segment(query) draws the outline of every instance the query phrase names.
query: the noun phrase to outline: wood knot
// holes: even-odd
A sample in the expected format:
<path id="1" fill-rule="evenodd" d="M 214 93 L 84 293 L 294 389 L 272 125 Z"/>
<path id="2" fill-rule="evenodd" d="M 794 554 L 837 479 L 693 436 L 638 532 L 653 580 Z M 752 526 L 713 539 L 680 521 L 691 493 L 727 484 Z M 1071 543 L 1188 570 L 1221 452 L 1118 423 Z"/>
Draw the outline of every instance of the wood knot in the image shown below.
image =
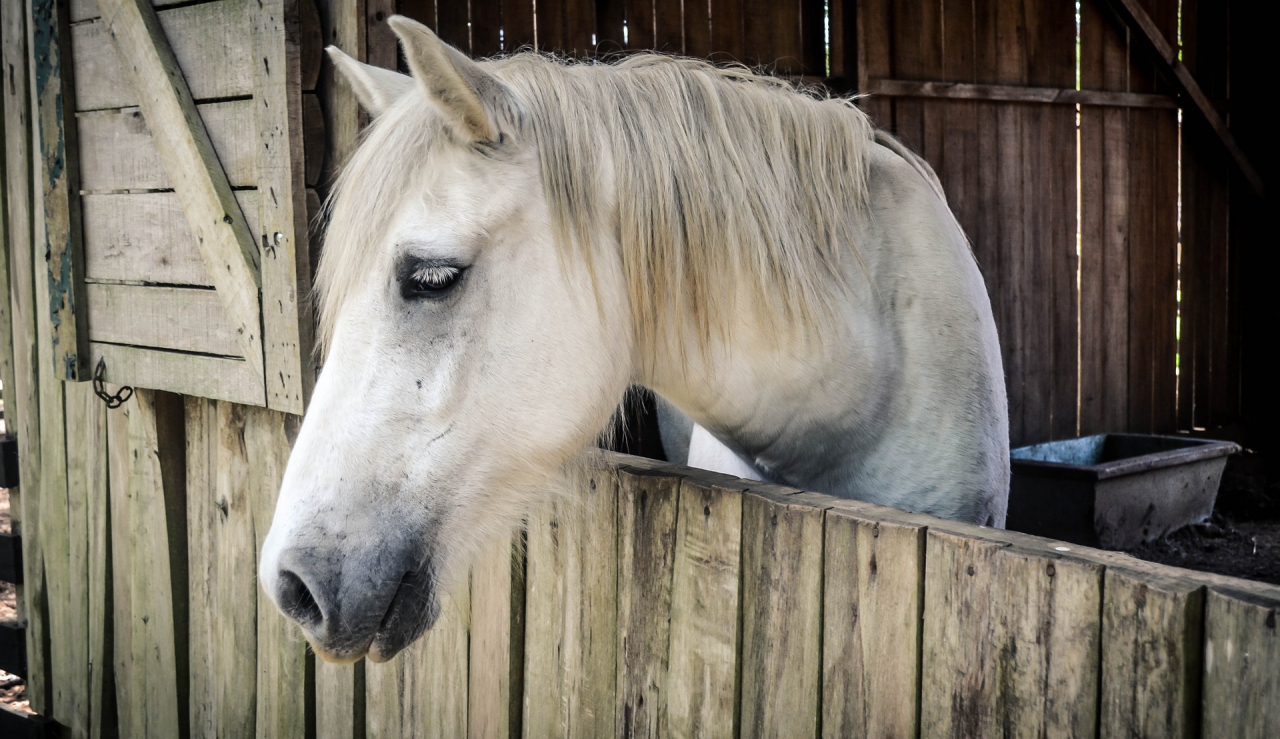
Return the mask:
<path id="1" fill-rule="evenodd" d="M 976 572 L 974 566 L 970 565 L 966 567 L 966 572 L 968 576 L 974 576 Z"/>
<path id="2" fill-rule="evenodd" d="M 1268 612 L 1265 622 L 1266 627 L 1274 630 L 1276 627 L 1276 613 L 1274 609 L 1273 609 Z"/>
<path id="3" fill-rule="evenodd" d="M 880 532 L 880 528 L 878 523 L 874 523 L 872 530 L 872 534 L 873 538 L 878 538 Z"/>
<path id="4" fill-rule="evenodd" d="M 1046 574 L 1050 577 L 1054 577 L 1056 574 L 1056 568 L 1054 564 L 1051 563 L 1046 566 Z"/>
<path id="5" fill-rule="evenodd" d="M 704 517 L 709 517 L 711 512 L 709 505 L 705 506 L 704 505 L 703 514 L 704 512 Z"/>
<path id="6" fill-rule="evenodd" d="M 875 576 L 878 569 L 878 565 L 874 554 L 869 561 L 869 569 L 871 576 Z"/>

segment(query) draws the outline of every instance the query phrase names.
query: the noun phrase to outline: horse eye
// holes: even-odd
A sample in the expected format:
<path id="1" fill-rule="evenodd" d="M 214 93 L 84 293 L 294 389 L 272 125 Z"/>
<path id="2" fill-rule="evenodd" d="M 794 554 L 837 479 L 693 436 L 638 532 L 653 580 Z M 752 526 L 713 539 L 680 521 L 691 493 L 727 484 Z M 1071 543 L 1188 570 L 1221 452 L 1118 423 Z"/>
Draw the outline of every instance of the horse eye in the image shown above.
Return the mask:
<path id="1" fill-rule="evenodd" d="M 462 269 L 454 266 L 444 265 L 422 265 L 406 274 L 401 281 L 401 288 L 402 296 L 407 299 L 429 297 L 440 297 L 456 285 L 462 274 Z"/>

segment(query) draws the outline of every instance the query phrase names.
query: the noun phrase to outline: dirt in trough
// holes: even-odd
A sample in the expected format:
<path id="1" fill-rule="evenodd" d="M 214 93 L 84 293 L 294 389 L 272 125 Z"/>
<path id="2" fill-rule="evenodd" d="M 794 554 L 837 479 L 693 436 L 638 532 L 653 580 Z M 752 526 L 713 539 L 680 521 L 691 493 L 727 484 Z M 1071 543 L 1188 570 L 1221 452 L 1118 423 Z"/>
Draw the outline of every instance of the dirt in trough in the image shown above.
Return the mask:
<path id="1" fill-rule="evenodd" d="M 1280 585 L 1280 476 L 1255 454 L 1248 452 L 1228 460 L 1214 512 L 1208 521 L 1190 525 L 1128 551 L 1133 556 L 1149 561 Z"/>

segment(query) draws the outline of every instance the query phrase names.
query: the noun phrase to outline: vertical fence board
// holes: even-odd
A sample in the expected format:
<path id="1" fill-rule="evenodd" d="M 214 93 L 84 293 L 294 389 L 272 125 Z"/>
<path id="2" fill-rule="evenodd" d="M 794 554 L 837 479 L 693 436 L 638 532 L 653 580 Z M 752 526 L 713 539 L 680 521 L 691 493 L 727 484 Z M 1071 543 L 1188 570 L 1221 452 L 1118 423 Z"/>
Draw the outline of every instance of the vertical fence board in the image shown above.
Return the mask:
<path id="1" fill-rule="evenodd" d="M 666 706 L 666 692 L 672 597 L 672 588 L 680 477 L 646 474 L 637 470 L 625 469 L 619 472 L 617 606 L 617 664 L 615 736 L 656 737 Z"/>
<path id="2" fill-rule="evenodd" d="M 1202 735 L 1206 737 L 1257 737 L 1280 736 L 1280 672 L 1275 667 L 1280 664 L 1280 631 L 1277 627 L 1277 606 L 1275 598 L 1262 598 L 1246 590 L 1210 589 L 1206 594 L 1203 695 L 1201 705 L 1203 713 Z"/>
<path id="3" fill-rule="evenodd" d="M 1200 701 L 1201 646 L 1204 589 L 1192 582 L 1107 568 L 1105 577 L 1102 622 L 1102 659 L 1100 723 L 1102 737 L 1139 736 L 1190 737 L 1198 734 L 1198 713 Z"/>
<path id="4" fill-rule="evenodd" d="M 138 737 L 187 737 L 186 676 L 185 592 L 180 602 L 175 596 L 172 568 L 176 546 L 185 550 L 185 542 L 171 540 L 176 526 L 173 517 L 179 515 L 181 467 L 171 439 L 164 439 L 156 391 L 138 390 L 130 401 L 108 415 L 115 613 L 114 657 L 121 736 Z"/>
<path id="5" fill-rule="evenodd" d="M 921 736 L 994 736 L 1000 731 L 999 702 L 999 637 L 1002 608 L 994 599 L 999 576 L 997 556 L 1004 543 L 965 537 L 930 529 L 926 538 L 922 661 Z"/>
<path id="6" fill-rule="evenodd" d="M 585 500 L 567 500 L 545 509 L 529 521 L 527 545 L 525 661 L 523 725 L 525 736 L 606 736 L 614 733 L 617 668 L 617 576 L 618 484 L 616 471 L 601 467 L 587 479 Z"/>
<path id="7" fill-rule="evenodd" d="M 504 40 L 503 47 L 506 52 L 512 52 L 527 46 L 531 48 L 535 46 L 534 23 L 534 7 L 533 0 L 502 0 L 502 24 Z M 617 39 L 621 42 L 621 34 Z"/>
<path id="8" fill-rule="evenodd" d="M 743 497 L 742 545 L 743 602 L 741 732 L 744 737 L 779 736 L 815 736 L 821 697 L 823 508 L 788 502 L 787 497 L 753 489 Z"/>
<path id="9" fill-rule="evenodd" d="M 74 592 L 71 604 L 77 630 L 62 637 L 73 641 L 77 658 L 84 660 L 75 665 L 75 672 L 68 678 L 69 688 L 78 691 L 73 700 L 74 713 L 64 718 L 63 723 L 77 735 L 84 736 L 101 730 L 104 706 L 103 693 L 104 683 L 103 660 L 107 647 L 106 635 L 103 630 L 106 617 L 107 589 L 105 565 L 107 477 L 105 407 L 86 382 L 65 385 L 67 427 L 68 497 L 68 518 L 73 524 L 69 538 L 71 563 L 79 571 L 76 576 L 78 592 Z"/>
<path id="10" fill-rule="evenodd" d="M 660 733 L 673 736 L 735 736 L 737 709 L 735 701 L 740 683 L 739 662 L 740 611 L 741 493 L 686 479 L 680 485 L 671 594 L 670 639 L 665 704 Z"/>
<path id="11" fill-rule="evenodd" d="M 862 517 L 839 505 L 826 512 L 824 540 L 822 733 L 826 737 L 871 736 L 917 736 L 919 727 L 920 658 L 925 528 L 919 524 L 884 522 Z"/>
<path id="12" fill-rule="evenodd" d="M 190 608 L 191 736 L 254 735 L 257 700 L 257 620 L 254 606 L 257 596 L 256 545 L 245 434 L 245 407 L 195 398 L 186 399 L 187 467 L 188 563 Z"/>
<path id="13" fill-rule="evenodd" d="M 996 556 L 998 580 L 994 601 L 1000 613 L 1000 720 L 1007 735 L 1080 737 L 1093 735 L 1097 724 L 1097 707 L 1103 567 L 1097 564 L 1056 558 L 1012 548 L 999 550 Z"/>
<path id="14" fill-rule="evenodd" d="M 315 693 L 317 738 L 322 739 L 362 739 L 366 734 L 365 697 L 365 663 L 361 661 L 352 665 L 340 665 L 318 660 L 315 664 Z"/>
<path id="15" fill-rule="evenodd" d="M 473 567 L 471 586 L 471 635 L 469 649 L 468 732 L 471 737 L 493 737 L 502 739 L 521 736 L 524 659 L 524 549 L 520 538 L 503 537 L 494 541 L 488 552 Z"/>
<path id="16" fill-rule="evenodd" d="M 255 605 L 257 638 L 256 665 L 258 680 L 255 723 L 257 736 L 264 739 L 298 739 L 315 733 L 314 714 L 314 672 L 306 644 L 297 626 L 283 615 L 268 598 L 258 597 L 241 604 L 241 609 Z M 296 417 L 257 407 L 243 408 L 244 416 L 242 432 L 235 423 L 228 423 L 220 429 L 223 439 L 222 453 L 238 453 L 237 445 L 243 444 L 248 466 L 246 495 L 256 538 L 252 558 L 255 567 L 270 525 L 291 445 L 287 425 L 297 423 Z M 220 406 L 220 426 L 224 416 Z"/>

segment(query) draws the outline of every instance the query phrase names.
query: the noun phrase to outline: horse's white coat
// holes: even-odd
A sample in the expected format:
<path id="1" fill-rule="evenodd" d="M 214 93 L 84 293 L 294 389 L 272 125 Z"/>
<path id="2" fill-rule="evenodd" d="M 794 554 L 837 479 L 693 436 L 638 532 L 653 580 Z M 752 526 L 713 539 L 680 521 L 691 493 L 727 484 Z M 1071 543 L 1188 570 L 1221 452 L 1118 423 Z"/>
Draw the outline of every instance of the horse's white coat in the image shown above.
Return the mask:
<path id="1" fill-rule="evenodd" d="M 342 291 L 340 300 L 327 295 L 328 354 L 288 467 L 260 566 L 263 587 L 280 604 L 281 572 L 300 578 L 319 601 L 325 625 L 305 627 L 318 652 L 331 658 L 388 657 L 408 642 L 388 637 L 398 591 L 386 582 L 417 566 L 433 573 L 437 589 L 462 576 L 477 549 L 518 522 L 540 500 L 549 480 L 594 442 L 630 383 L 649 387 L 697 422 L 687 448 L 690 461 L 735 474 L 981 523 L 1003 525 L 1008 479 L 1007 413 L 998 343 L 985 288 L 966 241 L 926 166 L 889 139 L 849 142 L 865 175 L 865 201 L 836 216 L 858 251 L 839 261 L 838 288 L 820 338 L 748 281 L 717 287 L 736 308 L 712 319 L 657 309 L 676 323 L 653 330 L 635 321 L 638 282 L 610 224 L 630 193 L 610 189 L 642 163 L 614 161 L 627 152 L 599 145 L 596 196 L 614 217 L 575 226 L 595 240 L 590 249 L 565 249 L 544 188 L 550 159 L 532 147 L 527 118 L 530 89 L 517 81 L 515 62 L 472 63 L 412 22 L 392 19 L 421 86 L 412 86 L 333 53 L 363 101 L 381 116 L 340 184 L 329 233 L 341 249 L 366 249 L 358 273 L 336 275 L 342 257 L 326 252 L 322 289 Z M 406 262 L 465 268 L 459 285 L 439 300 L 403 298 L 400 266 Z M 378 178 L 378 168 L 417 150 L 430 153 L 405 179 Z M 774 263 L 776 285 L 818 282 L 816 275 L 790 275 Z M 372 600 L 389 615 L 359 622 L 350 615 Z M 405 618 L 430 623 L 429 606 L 420 604 Z M 702 192 L 718 209 L 746 207 Z M 787 253 L 797 266 L 816 263 L 814 257 Z M 814 136 L 815 150 L 832 145 Z"/>

